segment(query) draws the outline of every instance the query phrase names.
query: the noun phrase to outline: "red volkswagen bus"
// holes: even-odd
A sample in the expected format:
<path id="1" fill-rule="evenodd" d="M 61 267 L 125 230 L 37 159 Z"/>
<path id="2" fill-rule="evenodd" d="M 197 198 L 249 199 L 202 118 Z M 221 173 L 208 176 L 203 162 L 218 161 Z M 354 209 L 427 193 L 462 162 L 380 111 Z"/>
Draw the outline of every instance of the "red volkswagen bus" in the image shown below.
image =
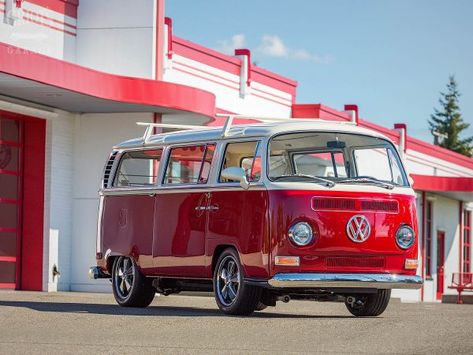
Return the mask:
<path id="1" fill-rule="evenodd" d="M 100 197 L 96 265 L 89 270 L 91 278 L 110 278 L 114 295 L 118 305 L 130 307 L 147 307 L 157 292 L 166 295 L 183 291 L 213 291 L 217 305 L 224 313 L 246 315 L 291 299 L 344 302 L 349 312 L 356 316 L 378 316 L 387 308 L 392 289 L 419 289 L 423 281 L 416 273 L 418 261 L 415 195 L 394 144 L 379 133 L 353 125 L 323 121 L 299 120 L 231 126 L 230 118 L 224 128 L 186 127 L 184 131 L 152 135 L 153 124 L 149 124 L 144 137 L 123 142 L 114 148 L 106 165 Z"/>

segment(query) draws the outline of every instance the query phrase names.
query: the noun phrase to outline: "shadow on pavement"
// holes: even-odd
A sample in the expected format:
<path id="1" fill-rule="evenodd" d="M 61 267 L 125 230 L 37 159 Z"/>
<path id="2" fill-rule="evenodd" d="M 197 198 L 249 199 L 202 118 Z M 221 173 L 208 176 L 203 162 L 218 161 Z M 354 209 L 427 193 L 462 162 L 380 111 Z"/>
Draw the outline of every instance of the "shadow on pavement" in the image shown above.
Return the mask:
<path id="1" fill-rule="evenodd" d="M 180 317 L 190 317 L 194 316 L 205 317 L 221 317 L 225 315 L 219 309 L 206 309 L 190 307 L 151 306 L 146 308 L 124 308 L 117 305 L 77 303 L 62 303 L 56 302 L 52 303 L 28 301 L 0 301 L 0 306 L 15 307 L 20 307 L 42 312 L 73 313 L 96 314 L 104 315 L 129 316 L 157 316 Z M 292 314 L 273 313 L 263 312 L 255 312 L 251 317 L 260 318 L 305 318 L 336 319 L 355 318 L 349 315 L 344 316 L 338 315 L 314 315 Z"/>

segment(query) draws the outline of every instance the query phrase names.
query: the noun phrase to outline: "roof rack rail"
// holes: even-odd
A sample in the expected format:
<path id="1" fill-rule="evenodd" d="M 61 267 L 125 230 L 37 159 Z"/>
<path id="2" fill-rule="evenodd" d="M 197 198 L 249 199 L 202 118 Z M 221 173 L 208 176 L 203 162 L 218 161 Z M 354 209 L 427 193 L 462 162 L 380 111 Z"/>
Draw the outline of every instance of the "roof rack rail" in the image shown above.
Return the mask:
<path id="1" fill-rule="evenodd" d="M 231 129 L 234 119 L 246 119 L 264 122 L 300 122 L 302 121 L 307 122 L 307 120 L 322 122 L 328 122 L 346 125 L 356 125 L 356 122 L 350 121 L 333 121 L 323 120 L 319 118 L 295 118 L 289 117 L 285 118 L 279 117 L 262 117 L 249 115 L 233 114 L 216 114 L 217 117 L 227 117 L 222 128 L 222 137 L 226 137 Z M 164 128 L 172 128 L 180 130 L 200 130 L 209 129 L 210 127 L 194 125 L 173 124 L 161 123 L 157 123 L 137 122 L 137 125 L 142 126 L 147 126 L 143 136 L 144 143 L 147 143 L 152 135 L 153 129 L 157 127 Z"/>
<path id="2" fill-rule="evenodd" d="M 154 128 L 173 128 L 181 130 L 199 130 L 207 128 L 205 126 L 191 125 L 174 124 L 160 123 L 137 122 L 136 124 L 139 126 L 146 126 L 146 129 L 144 133 L 142 138 L 144 143 L 147 143 L 152 135 L 152 133 Z"/>
<path id="3" fill-rule="evenodd" d="M 344 125 L 356 125 L 356 122 L 352 121 L 334 121 L 324 120 L 320 118 L 297 118 L 289 117 L 285 118 L 279 117 L 264 117 L 248 115 L 234 114 L 216 114 L 217 117 L 227 117 L 223 127 L 222 136 L 225 137 L 229 131 L 232 126 L 233 120 L 236 118 L 243 119 L 241 118 L 255 120 L 263 122 L 298 122 L 302 121 L 307 122 L 307 120 L 322 122 L 329 122 Z"/>

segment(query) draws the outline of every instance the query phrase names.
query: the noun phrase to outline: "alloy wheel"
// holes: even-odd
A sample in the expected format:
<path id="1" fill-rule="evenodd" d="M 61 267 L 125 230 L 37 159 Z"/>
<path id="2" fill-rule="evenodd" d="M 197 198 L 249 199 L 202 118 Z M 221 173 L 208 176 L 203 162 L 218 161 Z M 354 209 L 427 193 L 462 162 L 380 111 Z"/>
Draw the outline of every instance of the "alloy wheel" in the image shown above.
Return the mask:
<path id="1" fill-rule="evenodd" d="M 135 269 L 133 263 L 129 258 L 125 257 L 120 257 L 120 259 L 116 265 L 114 285 L 117 293 L 121 298 L 125 299 L 129 296 L 135 280 Z"/>
<path id="2" fill-rule="evenodd" d="M 237 298 L 240 287 L 241 278 L 238 264 L 230 254 L 229 256 L 225 257 L 220 264 L 218 271 L 217 290 L 217 295 L 221 303 L 227 307 L 233 304 L 233 303 Z"/>

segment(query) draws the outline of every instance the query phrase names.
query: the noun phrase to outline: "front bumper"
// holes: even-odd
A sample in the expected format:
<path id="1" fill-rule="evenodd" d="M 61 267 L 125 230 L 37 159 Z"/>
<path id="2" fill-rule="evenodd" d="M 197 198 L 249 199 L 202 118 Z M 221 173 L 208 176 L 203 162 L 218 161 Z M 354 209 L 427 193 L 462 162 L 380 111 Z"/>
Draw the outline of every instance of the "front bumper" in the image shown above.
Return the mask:
<path id="1" fill-rule="evenodd" d="M 423 281 L 422 277 L 415 275 L 377 274 L 351 274 L 329 273 L 280 273 L 275 275 L 268 281 L 269 285 L 275 288 L 310 288 L 321 289 L 344 288 L 362 288 L 385 289 L 418 289 L 422 287 Z"/>

